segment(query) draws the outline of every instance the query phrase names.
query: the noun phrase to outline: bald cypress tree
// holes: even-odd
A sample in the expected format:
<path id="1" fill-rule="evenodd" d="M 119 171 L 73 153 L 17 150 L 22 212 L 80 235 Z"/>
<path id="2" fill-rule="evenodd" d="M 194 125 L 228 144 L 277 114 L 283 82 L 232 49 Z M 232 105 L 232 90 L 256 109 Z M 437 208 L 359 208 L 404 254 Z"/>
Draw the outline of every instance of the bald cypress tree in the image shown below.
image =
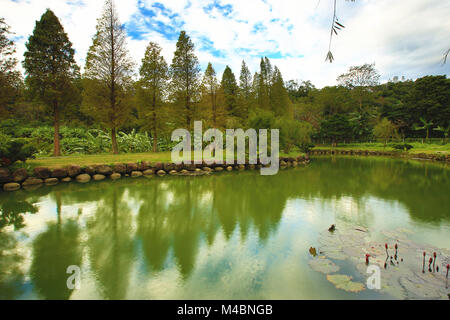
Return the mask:
<path id="1" fill-rule="evenodd" d="M 195 116 L 195 104 L 198 102 L 200 90 L 200 69 L 198 59 L 194 51 L 194 45 L 192 41 L 185 31 L 181 31 L 176 46 L 176 50 L 170 67 L 171 85 L 171 96 L 174 103 L 178 123 L 186 125 L 186 129 L 190 129 Z"/>
<path id="2" fill-rule="evenodd" d="M 242 113 L 244 120 L 248 119 L 251 104 L 252 96 L 252 77 L 250 72 L 244 60 L 242 63 L 239 80 L 239 103 L 242 109 Z"/>
<path id="3" fill-rule="evenodd" d="M 47 9 L 39 21 L 37 21 L 32 35 L 30 36 L 26 45 L 27 50 L 24 55 L 25 59 L 23 65 L 26 72 L 26 84 L 36 100 L 46 105 L 50 109 L 53 114 L 54 126 L 54 156 L 60 156 L 60 140 L 59 136 L 60 116 L 62 109 L 77 99 L 79 92 L 74 82 L 79 76 L 79 69 L 74 60 L 74 50 L 59 20 L 51 10 Z"/>
<path id="4" fill-rule="evenodd" d="M 93 38 L 93 42 L 88 52 L 86 60 L 85 73 L 83 77 L 84 88 L 83 97 L 83 105 L 82 110 L 87 114 L 93 117 L 103 125 L 111 130 L 112 151 L 115 155 L 119 152 L 116 136 L 116 132 L 125 122 L 129 116 L 132 104 L 131 94 L 133 84 L 132 77 L 134 64 L 130 58 L 126 45 L 126 32 L 119 20 L 115 5 L 113 0 L 106 0 L 101 17 L 97 20 L 96 33 Z"/>
<path id="5" fill-rule="evenodd" d="M 216 73 L 211 63 L 208 63 L 202 82 L 202 104 L 205 108 L 205 113 L 210 125 L 214 128 L 222 128 L 225 123 L 226 113 L 224 108 L 223 93 L 222 89 L 219 84 L 216 75 Z"/>
<path id="6" fill-rule="evenodd" d="M 140 79 L 137 85 L 137 98 L 138 102 L 139 118 L 144 122 L 143 127 L 150 129 L 153 140 L 153 152 L 158 152 L 157 146 L 159 133 L 163 129 L 166 116 L 166 112 L 163 100 L 166 96 L 168 76 L 168 67 L 164 58 L 161 54 L 161 47 L 154 42 L 150 42 L 145 53 L 140 70 Z"/>

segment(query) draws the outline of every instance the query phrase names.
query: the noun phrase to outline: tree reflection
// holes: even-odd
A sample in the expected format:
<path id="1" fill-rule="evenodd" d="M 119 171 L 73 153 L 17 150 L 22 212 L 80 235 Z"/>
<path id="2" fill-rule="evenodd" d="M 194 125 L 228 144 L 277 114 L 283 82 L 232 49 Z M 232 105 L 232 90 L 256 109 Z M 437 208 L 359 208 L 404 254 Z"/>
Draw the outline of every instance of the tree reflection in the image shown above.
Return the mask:
<path id="1" fill-rule="evenodd" d="M 36 291 L 45 299 L 56 300 L 65 300 L 69 299 L 72 292 L 67 286 L 67 278 L 70 276 L 66 273 L 68 266 L 72 265 L 81 266 L 82 258 L 80 243 L 80 228 L 78 222 L 72 219 L 63 220 L 61 216 L 62 212 L 62 206 L 59 191 L 54 194 L 56 200 L 57 218 L 57 222 L 52 222 L 47 225 L 47 230 L 37 236 L 33 243 L 33 257 L 30 274 Z"/>
<path id="2" fill-rule="evenodd" d="M 89 255 L 92 269 L 99 284 L 105 298 L 110 299 L 122 299 L 126 297 L 130 272 L 134 256 L 132 221 L 131 216 L 130 209 L 123 198 L 125 189 L 123 187 L 114 185 L 114 187 L 104 188 L 95 213 L 87 222 L 87 226 Z"/>

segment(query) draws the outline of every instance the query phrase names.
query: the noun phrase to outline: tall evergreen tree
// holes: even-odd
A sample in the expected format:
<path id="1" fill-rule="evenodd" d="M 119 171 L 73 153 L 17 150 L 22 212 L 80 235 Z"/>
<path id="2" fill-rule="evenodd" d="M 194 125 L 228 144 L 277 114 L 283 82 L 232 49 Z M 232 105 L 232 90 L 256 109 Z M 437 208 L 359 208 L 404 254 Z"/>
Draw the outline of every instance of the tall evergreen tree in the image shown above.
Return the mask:
<path id="1" fill-rule="evenodd" d="M 60 141 L 59 133 L 61 109 L 68 105 L 77 98 L 78 90 L 74 84 L 74 80 L 79 78 L 79 69 L 74 60 L 74 50 L 59 20 L 51 10 L 47 9 L 35 26 L 33 33 L 26 44 L 27 51 L 24 53 L 25 59 L 23 64 L 26 71 L 26 83 L 35 98 L 47 106 L 51 108 L 54 120 L 54 156 L 60 156 Z"/>
<path id="2" fill-rule="evenodd" d="M 230 67 L 226 66 L 222 77 L 221 86 L 224 94 L 225 106 L 227 111 L 230 116 L 240 117 L 240 110 L 238 110 L 237 98 L 238 88 L 235 76 Z"/>
<path id="3" fill-rule="evenodd" d="M 200 70 L 199 63 L 194 51 L 194 45 L 192 41 L 185 31 L 181 31 L 176 46 L 176 50 L 170 68 L 172 95 L 172 99 L 175 105 L 176 114 L 183 118 L 179 120 L 180 124 L 184 122 L 188 129 L 190 129 L 195 115 L 195 104 L 198 100 L 200 85 Z"/>
<path id="4" fill-rule="evenodd" d="M 142 65 L 140 69 L 140 80 L 137 87 L 137 95 L 139 106 L 139 113 L 140 119 L 144 121 L 144 127 L 150 128 L 153 140 L 153 152 L 157 152 L 157 145 L 159 133 L 163 128 L 165 115 L 164 104 L 163 100 L 166 94 L 168 77 L 168 66 L 161 53 L 161 47 L 157 44 L 153 42 L 150 42 L 146 50 L 145 55 L 142 61 Z"/>
<path id="5" fill-rule="evenodd" d="M 210 125 L 214 128 L 220 128 L 224 126 L 225 122 L 225 113 L 223 101 L 223 93 L 217 79 L 215 70 L 209 62 L 205 71 L 202 82 L 202 97 L 203 103 L 201 103 L 207 107 L 206 113 L 210 121 Z"/>
<path id="6" fill-rule="evenodd" d="M 272 77 L 272 84 L 270 88 L 270 106 L 275 115 L 279 116 L 286 115 L 290 115 L 290 102 L 288 94 L 286 89 L 284 83 L 281 73 L 275 65 Z"/>
<path id="7" fill-rule="evenodd" d="M 242 63 L 239 81 L 240 97 L 240 103 L 242 104 L 244 116 L 247 120 L 248 119 L 249 111 L 251 103 L 252 91 L 252 77 L 250 72 L 244 60 Z"/>
<path id="8" fill-rule="evenodd" d="M 112 151 L 115 155 L 119 152 L 116 136 L 117 129 L 121 127 L 128 118 L 131 108 L 131 102 L 130 93 L 132 86 L 132 78 L 134 65 L 129 56 L 126 46 L 126 32 L 124 26 L 120 23 L 114 2 L 111 0 L 106 0 L 101 17 L 97 20 L 96 33 L 93 38 L 93 43 L 90 48 L 87 55 L 84 78 L 84 84 L 85 88 L 84 93 L 83 108 L 84 112 L 92 116 L 105 126 L 111 130 Z"/>
<path id="9" fill-rule="evenodd" d="M 270 99 L 269 101 L 270 93 L 270 87 L 272 75 L 271 74 L 272 72 L 270 62 L 267 58 L 261 58 L 260 66 L 260 70 L 257 87 L 258 89 L 258 106 L 265 110 L 270 110 Z"/>
<path id="10" fill-rule="evenodd" d="M 9 113 L 8 107 L 12 105 L 18 95 L 20 85 L 22 81 L 21 75 L 17 68 L 18 61 L 14 56 L 16 50 L 14 42 L 7 37 L 11 35 L 10 28 L 3 18 L 0 18 L 0 117 L 5 116 Z"/>

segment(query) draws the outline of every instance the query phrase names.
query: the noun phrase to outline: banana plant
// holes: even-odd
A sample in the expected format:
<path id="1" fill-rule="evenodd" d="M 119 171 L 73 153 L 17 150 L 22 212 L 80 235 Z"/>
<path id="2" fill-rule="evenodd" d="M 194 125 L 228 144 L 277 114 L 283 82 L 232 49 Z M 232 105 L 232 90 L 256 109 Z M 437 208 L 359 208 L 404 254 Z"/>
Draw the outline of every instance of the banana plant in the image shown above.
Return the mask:
<path id="1" fill-rule="evenodd" d="M 420 126 L 415 126 L 414 130 L 426 130 L 426 140 L 428 143 L 429 135 L 429 131 L 431 127 L 432 129 L 433 123 L 432 121 L 428 121 L 428 122 L 423 118 L 421 116 L 420 121 L 422 122 L 423 126 L 419 127 Z"/>
<path id="2" fill-rule="evenodd" d="M 434 131 L 438 131 L 443 132 L 444 136 L 444 143 L 445 145 L 447 143 L 447 139 L 450 131 L 450 125 L 446 126 L 448 127 L 444 127 L 438 126 L 438 127 L 433 129 Z"/>

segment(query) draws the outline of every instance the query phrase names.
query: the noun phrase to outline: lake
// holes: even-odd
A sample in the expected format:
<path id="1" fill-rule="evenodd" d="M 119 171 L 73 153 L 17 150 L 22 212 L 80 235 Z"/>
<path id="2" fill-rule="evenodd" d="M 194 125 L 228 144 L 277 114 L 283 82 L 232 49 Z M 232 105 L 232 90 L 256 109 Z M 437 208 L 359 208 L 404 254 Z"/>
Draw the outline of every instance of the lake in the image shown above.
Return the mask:
<path id="1" fill-rule="evenodd" d="M 340 289 L 327 279 L 326 274 L 314 270 L 310 264 L 313 259 L 323 258 L 321 237 L 327 237 L 328 229 L 334 223 L 338 231 L 358 225 L 367 241 L 383 241 L 387 233 L 415 243 L 416 249 L 429 247 L 442 249 L 438 258 L 447 259 L 450 246 L 450 171 L 445 166 L 432 163 L 383 158 L 317 157 L 307 166 L 281 170 L 276 176 L 261 176 L 258 170 L 251 171 L 215 173 L 211 176 L 130 178 L 84 184 L 72 183 L 11 193 L 0 192 L 0 299 L 389 299 L 402 297 L 389 291 L 364 289 L 356 292 Z M 358 270 L 358 265 L 364 258 L 364 248 L 355 248 L 352 259 L 329 259 L 354 281 L 365 285 L 367 276 Z M 81 273 L 80 289 L 70 291 L 67 286 L 67 267 L 79 266 Z M 422 270 L 422 261 L 413 254 L 409 260 L 417 259 L 417 268 Z M 314 257 L 308 252 L 310 247 L 318 248 L 318 256 Z M 400 253 L 409 242 L 400 240 Z"/>

